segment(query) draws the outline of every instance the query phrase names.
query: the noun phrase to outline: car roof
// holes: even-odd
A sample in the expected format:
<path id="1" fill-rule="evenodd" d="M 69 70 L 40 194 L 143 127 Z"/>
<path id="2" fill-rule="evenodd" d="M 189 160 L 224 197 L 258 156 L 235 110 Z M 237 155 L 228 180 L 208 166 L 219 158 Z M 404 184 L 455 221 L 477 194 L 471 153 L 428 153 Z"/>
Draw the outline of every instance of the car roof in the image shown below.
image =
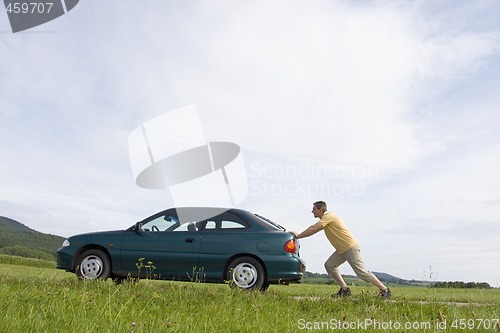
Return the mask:
<path id="1" fill-rule="evenodd" d="M 201 221 L 218 216 L 226 212 L 231 213 L 247 221 L 251 221 L 254 226 L 260 226 L 266 229 L 275 230 L 285 230 L 284 228 L 261 216 L 253 213 L 247 210 L 235 208 L 213 207 L 173 207 L 157 213 L 143 220 L 145 222 L 170 213 L 177 216 L 181 224 L 189 222 Z"/>

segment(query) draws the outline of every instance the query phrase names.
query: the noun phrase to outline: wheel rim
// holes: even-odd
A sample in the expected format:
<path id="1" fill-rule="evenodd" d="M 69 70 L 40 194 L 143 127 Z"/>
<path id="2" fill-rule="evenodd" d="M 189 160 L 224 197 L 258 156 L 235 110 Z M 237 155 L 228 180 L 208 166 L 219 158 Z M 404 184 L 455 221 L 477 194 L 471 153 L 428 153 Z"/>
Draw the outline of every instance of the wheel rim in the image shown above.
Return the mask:
<path id="1" fill-rule="evenodd" d="M 233 281 L 238 287 L 243 288 L 249 288 L 253 286 L 256 282 L 258 277 L 258 273 L 256 268 L 252 264 L 246 263 L 240 263 L 234 268 L 232 276 Z"/>
<path id="2" fill-rule="evenodd" d="M 98 257 L 94 255 L 92 255 L 83 259 L 80 266 L 80 272 L 82 277 L 89 280 L 97 278 L 100 276 L 103 270 L 103 264 L 102 260 Z"/>

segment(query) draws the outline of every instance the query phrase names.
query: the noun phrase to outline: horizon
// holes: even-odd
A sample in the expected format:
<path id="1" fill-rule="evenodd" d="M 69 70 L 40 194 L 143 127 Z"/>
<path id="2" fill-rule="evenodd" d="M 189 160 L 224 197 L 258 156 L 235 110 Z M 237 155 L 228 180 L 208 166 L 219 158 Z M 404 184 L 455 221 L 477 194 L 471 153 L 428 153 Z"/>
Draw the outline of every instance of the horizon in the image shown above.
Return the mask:
<path id="1" fill-rule="evenodd" d="M 228 0 L 167 2 L 155 1 L 144 7 L 131 2 L 109 3 L 71 0 L 62 16 L 38 26 L 13 34 L 7 12 L 0 13 L 0 151 L 3 157 L 0 172 L 0 212 L 44 232 L 65 236 L 85 232 L 123 228 L 196 195 L 196 200 L 213 202 L 221 197 L 238 207 L 263 215 L 291 230 L 301 231 L 316 221 L 310 213 L 312 201 L 323 200 L 338 214 L 359 241 L 367 269 L 417 277 L 432 266 L 443 280 L 481 280 L 497 286 L 500 280 L 500 268 L 490 264 L 500 261 L 500 154 L 500 94 L 500 4 L 496 0 L 412 2 L 367 0 L 358 2 L 286 0 L 236 2 Z M 321 272 L 333 249 L 322 233 L 301 240 L 301 254 L 311 270 Z M 142 177 L 151 171 L 164 188 L 150 189 Z M 217 165 L 212 143 L 222 143 L 224 165 Z M 185 108 L 197 109 L 188 115 L 174 111 Z M 174 181 L 157 171 L 168 169 Z M 158 117 L 169 120 L 171 126 L 161 125 Z M 349 265 L 341 265 L 341 273 L 351 272 Z"/>
<path id="2" fill-rule="evenodd" d="M 429 274 L 431 275 L 428 280 L 424 279 L 407 278 L 403 278 L 393 275 L 390 273 L 384 272 L 372 271 L 372 273 L 376 275 L 381 274 L 389 276 L 392 280 L 392 278 L 405 282 L 420 282 L 432 284 L 433 283 L 443 282 L 447 282 L 484 283 L 488 283 L 484 281 L 469 281 L 451 280 L 445 281 L 437 280 L 438 273 L 432 272 L 432 268 L 429 268 Z M 11 218 L 1 215 L 0 214 L 0 218 L 4 218 L 10 220 L 23 226 L 35 232 L 45 234 L 21 222 Z M 317 274 L 330 280 L 335 284 L 335 280 L 328 276 L 327 272 L 314 272 L 307 270 L 306 266 L 306 273 Z M 342 275 L 345 277 L 362 280 L 352 272 L 351 274 L 343 273 Z M 49 235 L 58 237 L 67 238 L 66 237 L 54 234 L 46 234 Z M 495 286 L 488 284 L 493 288 L 500 288 L 499 285 Z M 386 282 L 388 280 L 382 279 Z M 431 276 L 434 275 L 434 277 Z"/>

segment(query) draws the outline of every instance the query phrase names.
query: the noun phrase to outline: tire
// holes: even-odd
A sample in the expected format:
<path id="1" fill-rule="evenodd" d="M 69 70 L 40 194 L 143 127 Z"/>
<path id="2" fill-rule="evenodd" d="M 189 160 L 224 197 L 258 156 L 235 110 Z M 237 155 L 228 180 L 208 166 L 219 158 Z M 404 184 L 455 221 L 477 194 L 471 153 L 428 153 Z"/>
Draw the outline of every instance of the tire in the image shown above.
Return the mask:
<path id="1" fill-rule="evenodd" d="M 111 263 L 109 258 L 107 254 L 101 250 L 95 249 L 90 249 L 81 254 L 77 261 L 77 265 L 76 274 L 79 278 L 87 280 L 91 280 L 100 279 L 105 280 L 111 276 Z"/>
<path id="2" fill-rule="evenodd" d="M 239 288 L 245 290 L 259 290 L 263 291 L 267 289 L 268 284 L 266 280 L 264 268 L 260 262 L 254 258 L 250 257 L 240 257 L 235 259 L 230 263 L 226 272 L 226 280 L 232 288 Z"/>

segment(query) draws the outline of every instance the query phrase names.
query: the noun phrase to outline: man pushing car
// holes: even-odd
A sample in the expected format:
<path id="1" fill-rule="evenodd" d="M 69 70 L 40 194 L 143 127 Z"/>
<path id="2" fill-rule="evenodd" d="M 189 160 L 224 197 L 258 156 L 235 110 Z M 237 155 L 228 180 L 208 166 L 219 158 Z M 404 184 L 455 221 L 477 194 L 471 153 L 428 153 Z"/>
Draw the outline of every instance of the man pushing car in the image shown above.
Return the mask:
<path id="1" fill-rule="evenodd" d="M 316 218 L 321 218 L 318 222 L 308 227 L 307 229 L 300 233 L 293 231 L 292 232 L 298 239 L 308 237 L 324 229 L 327 238 L 336 250 L 327 260 L 324 265 L 327 272 L 341 287 L 337 294 L 339 297 L 351 295 L 351 291 L 345 282 L 338 269 L 346 260 L 359 278 L 374 285 L 380 289 L 380 295 L 383 299 L 391 297 L 391 291 L 372 273 L 366 269 L 360 254 L 360 248 L 358 242 L 338 215 L 327 210 L 327 204 L 323 201 L 318 201 L 313 204 L 312 212 Z"/>

